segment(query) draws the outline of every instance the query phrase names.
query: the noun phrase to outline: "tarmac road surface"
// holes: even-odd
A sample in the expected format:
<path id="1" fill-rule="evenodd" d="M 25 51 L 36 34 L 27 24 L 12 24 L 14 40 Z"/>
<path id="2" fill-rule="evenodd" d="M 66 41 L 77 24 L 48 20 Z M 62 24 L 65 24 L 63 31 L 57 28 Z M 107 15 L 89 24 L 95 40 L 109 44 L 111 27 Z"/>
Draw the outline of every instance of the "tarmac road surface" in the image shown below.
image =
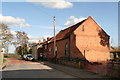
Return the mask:
<path id="1" fill-rule="evenodd" d="M 33 62 L 21 60 L 13 59 L 8 59 L 10 60 L 8 65 L 7 66 L 2 72 L 2 77 L 5 78 L 77 78 L 73 76 L 65 73 L 61 71 L 59 71 L 55 69 L 53 69 L 53 68 L 43 64 L 37 62 Z"/>

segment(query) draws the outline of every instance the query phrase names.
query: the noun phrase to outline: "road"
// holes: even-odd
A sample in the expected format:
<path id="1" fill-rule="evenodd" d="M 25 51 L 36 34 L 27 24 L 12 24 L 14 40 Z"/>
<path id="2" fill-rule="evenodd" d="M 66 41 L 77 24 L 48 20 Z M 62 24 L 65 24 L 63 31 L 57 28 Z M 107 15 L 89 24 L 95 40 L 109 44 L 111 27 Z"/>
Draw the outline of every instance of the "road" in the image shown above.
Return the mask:
<path id="1" fill-rule="evenodd" d="M 5 78 L 77 78 L 73 76 L 65 73 L 61 71 L 59 71 L 55 69 L 53 69 L 53 68 L 38 62 L 33 62 L 20 60 L 14 59 L 9 59 L 9 62 L 7 66 L 2 72 L 2 77 Z"/>

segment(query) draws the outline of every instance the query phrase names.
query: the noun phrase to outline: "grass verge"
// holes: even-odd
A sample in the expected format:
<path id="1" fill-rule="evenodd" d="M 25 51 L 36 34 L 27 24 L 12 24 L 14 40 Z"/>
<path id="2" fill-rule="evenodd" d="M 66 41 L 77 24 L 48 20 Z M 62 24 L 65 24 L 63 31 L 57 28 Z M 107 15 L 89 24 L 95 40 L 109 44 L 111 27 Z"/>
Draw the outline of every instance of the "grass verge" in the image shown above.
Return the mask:
<path id="1" fill-rule="evenodd" d="M 3 63 L 4 63 L 8 60 L 5 59 L 3 59 Z"/>

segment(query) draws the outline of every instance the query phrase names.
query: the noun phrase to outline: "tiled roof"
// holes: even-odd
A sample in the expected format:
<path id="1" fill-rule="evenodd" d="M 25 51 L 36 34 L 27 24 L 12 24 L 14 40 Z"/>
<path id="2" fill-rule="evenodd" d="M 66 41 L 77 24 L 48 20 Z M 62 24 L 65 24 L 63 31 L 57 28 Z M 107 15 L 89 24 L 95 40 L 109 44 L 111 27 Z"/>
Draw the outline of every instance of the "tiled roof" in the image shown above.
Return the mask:
<path id="1" fill-rule="evenodd" d="M 56 41 L 64 39 L 69 37 L 72 32 L 78 27 L 80 26 L 78 25 L 81 25 L 85 20 L 82 21 L 72 26 L 60 31 L 56 36 Z M 54 41 L 54 39 L 53 37 L 50 41 L 50 43 Z"/>
<path id="2" fill-rule="evenodd" d="M 73 31 L 77 28 L 84 22 L 89 19 L 93 19 L 93 21 L 97 24 L 91 16 L 88 17 L 88 18 L 76 24 L 69 27 L 65 29 L 60 31 L 56 36 L 56 41 L 58 41 L 68 38 Z M 50 41 L 47 43 L 44 44 L 48 44 L 54 42 L 54 37 L 52 37 Z M 106 34 L 109 38 L 110 36 L 98 25 L 101 29 L 105 36 Z"/>

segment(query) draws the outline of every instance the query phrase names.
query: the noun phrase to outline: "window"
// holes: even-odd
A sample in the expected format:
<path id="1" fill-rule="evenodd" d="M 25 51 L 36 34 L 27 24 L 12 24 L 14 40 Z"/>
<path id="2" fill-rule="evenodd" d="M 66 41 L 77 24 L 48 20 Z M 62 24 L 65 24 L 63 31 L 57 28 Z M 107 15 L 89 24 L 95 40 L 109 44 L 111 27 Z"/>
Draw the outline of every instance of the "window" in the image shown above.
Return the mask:
<path id="1" fill-rule="evenodd" d="M 65 48 L 65 56 L 68 57 L 69 57 L 69 43 L 66 43 Z"/>
<path id="2" fill-rule="evenodd" d="M 57 47 L 56 45 L 55 50 L 57 53 Z"/>
<path id="3" fill-rule="evenodd" d="M 51 48 L 49 48 L 49 54 L 51 54 Z"/>
<path id="4" fill-rule="evenodd" d="M 47 49 L 47 45 L 45 45 L 45 49 Z"/>
<path id="5" fill-rule="evenodd" d="M 54 56 L 57 57 L 57 53 L 58 55 L 57 50 L 58 50 L 57 47 L 56 45 L 55 50 Z"/>

